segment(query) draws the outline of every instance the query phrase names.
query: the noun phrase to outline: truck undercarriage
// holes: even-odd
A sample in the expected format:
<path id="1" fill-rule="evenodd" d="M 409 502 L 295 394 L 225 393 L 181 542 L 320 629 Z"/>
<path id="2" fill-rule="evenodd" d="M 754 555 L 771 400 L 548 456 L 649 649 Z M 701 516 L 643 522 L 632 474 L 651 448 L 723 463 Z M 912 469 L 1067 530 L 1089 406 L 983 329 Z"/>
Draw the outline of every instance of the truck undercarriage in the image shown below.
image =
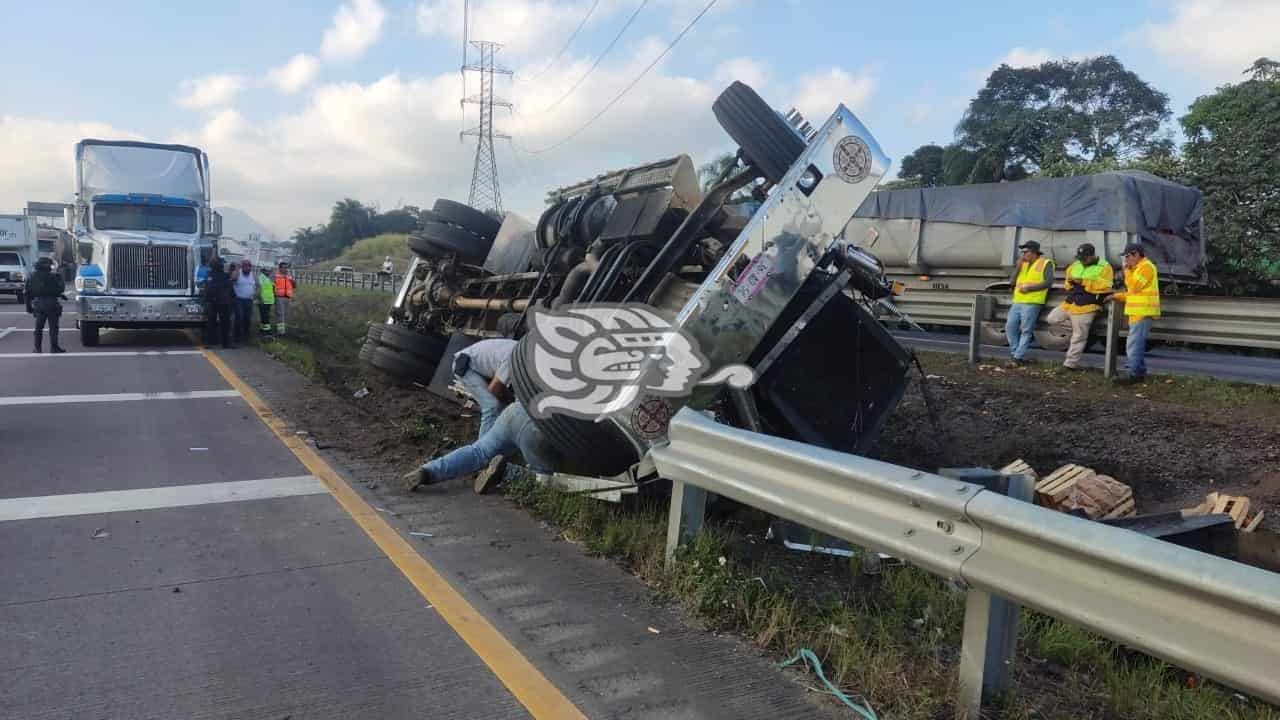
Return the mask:
<path id="1" fill-rule="evenodd" d="M 713 368 L 744 363 L 755 372 L 750 390 L 697 389 L 686 398 L 646 398 L 667 416 L 683 403 L 713 412 L 725 422 L 836 449 L 865 451 L 902 394 L 909 356 L 863 306 L 891 293 L 878 260 L 843 240 L 843 227 L 889 165 L 870 134 L 843 106 L 817 131 L 792 112 L 784 119 L 741 82 L 732 84 L 712 107 L 722 126 L 740 147 L 734 162 L 703 192 L 687 155 L 616 171 L 549 193 L 547 207 L 535 224 L 509 213 L 502 222 L 457 203 L 440 200 L 408 242 L 417 257 L 384 325 L 371 328 L 361 359 L 397 377 L 425 384 L 448 374 L 447 355 L 477 338 L 520 338 L 513 360 L 512 386 L 518 399 L 526 405 L 546 389 L 530 369 L 529 315 L 532 311 L 638 302 L 694 340 Z M 657 433 L 638 428 L 635 414 L 623 413 L 601 422 L 557 414 L 535 419 L 573 473 L 610 476 L 625 470 L 665 435 L 665 420 Z"/>

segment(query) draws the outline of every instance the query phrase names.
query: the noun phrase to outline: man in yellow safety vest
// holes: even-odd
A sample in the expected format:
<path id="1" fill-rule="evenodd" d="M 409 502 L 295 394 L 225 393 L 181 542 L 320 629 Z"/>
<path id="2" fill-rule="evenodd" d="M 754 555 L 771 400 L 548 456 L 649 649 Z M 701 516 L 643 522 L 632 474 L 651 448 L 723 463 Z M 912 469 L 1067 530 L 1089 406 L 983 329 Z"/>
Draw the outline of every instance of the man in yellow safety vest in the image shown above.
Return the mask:
<path id="1" fill-rule="evenodd" d="M 1070 328 L 1071 336 L 1063 365 L 1067 370 L 1082 370 L 1080 362 L 1087 344 L 1091 326 L 1105 298 L 1113 289 L 1114 276 L 1111 266 L 1097 256 L 1093 244 L 1085 243 L 1078 247 L 1075 261 L 1067 268 L 1064 288 L 1067 292 L 1067 300 L 1051 311 L 1046 319 L 1049 323 Z"/>
<path id="2" fill-rule="evenodd" d="M 1035 325 L 1047 298 L 1048 291 L 1054 280 L 1054 264 L 1052 260 L 1042 255 L 1039 243 L 1035 241 L 1028 241 L 1019 246 L 1021 257 L 1011 277 L 1014 289 L 1013 300 L 1006 323 L 1006 333 L 1010 347 L 1012 364 L 1020 366 L 1028 363 L 1025 357 L 1032 341 Z"/>
<path id="3" fill-rule="evenodd" d="M 1125 291 L 1110 294 L 1108 299 L 1124 303 L 1128 324 L 1126 352 L 1127 378 L 1121 382 L 1130 383 L 1141 383 L 1146 377 L 1145 352 L 1153 320 L 1160 316 L 1160 303 L 1158 273 L 1156 265 L 1146 257 L 1144 248 L 1139 243 L 1130 243 L 1123 251 Z"/>

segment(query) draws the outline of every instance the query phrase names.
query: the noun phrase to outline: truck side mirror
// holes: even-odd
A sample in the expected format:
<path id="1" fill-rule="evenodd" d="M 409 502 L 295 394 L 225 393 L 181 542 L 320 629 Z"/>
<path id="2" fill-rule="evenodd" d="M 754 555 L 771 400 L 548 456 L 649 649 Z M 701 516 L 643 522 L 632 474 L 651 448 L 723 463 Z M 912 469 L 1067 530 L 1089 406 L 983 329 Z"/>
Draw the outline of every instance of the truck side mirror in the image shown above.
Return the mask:
<path id="1" fill-rule="evenodd" d="M 210 234 L 214 236 L 222 236 L 222 219 L 221 214 L 215 211 L 211 213 Z"/>

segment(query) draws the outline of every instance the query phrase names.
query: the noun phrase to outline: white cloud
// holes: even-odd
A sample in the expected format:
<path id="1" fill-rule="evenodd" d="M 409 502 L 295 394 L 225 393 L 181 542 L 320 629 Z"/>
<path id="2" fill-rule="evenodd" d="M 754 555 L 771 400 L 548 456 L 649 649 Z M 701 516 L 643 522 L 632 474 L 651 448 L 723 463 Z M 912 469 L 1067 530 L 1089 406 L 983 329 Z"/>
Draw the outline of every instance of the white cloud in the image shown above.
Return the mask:
<path id="1" fill-rule="evenodd" d="M 141 139 L 136 135 L 102 123 L 88 122 L 56 122 L 0 115 L 0 158 L 4 158 L 4 165 L 14 171 L 0 173 L 0 212 L 20 212 L 27 201 L 69 201 L 74 195 L 74 144 L 84 138 L 117 139 Z"/>
<path id="2" fill-rule="evenodd" d="M 992 66 L 993 70 L 1001 65 L 1008 65 L 1014 68 L 1034 67 L 1049 61 L 1054 56 L 1047 49 L 1030 49 L 1019 46 L 1012 49 Z"/>
<path id="3" fill-rule="evenodd" d="M 816 127 L 832 113 L 838 104 L 842 103 L 856 112 L 864 108 L 875 88 L 876 81 L 869 72 L 851 73 L 841 68 L 834 67 L 823 72 L 800 77 L 798 88 L 794 91 L 792 104 Z"/>
<path id="4" fill-rule="evenodd" d="M 934 105 L 924 102 L 912 104 L 907 113 L 908 121 L 913 125 L 922 125 L 934 115 L 935 110 Z"/>
<path id="5" fill-rule="evenodd" d="M 1138 33 L 1139 39 L 1173 66 L 1183 68 L 1204 78 L 1220 82 L 1243 80 L 1241 73 L 1257 58 L 1263 56 L 1276 57 L 1280 52 L 1277 30 L 1280 26 L 1280 3 L 1275 0 L 1182 0 L 1173 5 L 1170 17 L 1161 22 L 1148 23 Z"/>
<path id="6" fill-rule="evenodd" d="M 379 39 L 387 13 L 378 0 L 351 0 L 337 9 L 333 21 L 333 25 L 324 32 L 321 47 L 321 54 L 325 59 L 333 61 L 347 61 L 357 59 Z"/>
<path id="7" fill-rule="evenodd" d="M 281 91 L 288 94 L 293 94 L 299 91 L 311 83 L 317 74 L 320 65 L 314 56 L 304 53 L 297 53 L 285 64 L 272 69 L 268 72 L 267 79 Z"/>
<path id="8" fill-rule="evenodd" d="M 550 54 L 559 48 L 586 15 L 591 6 L 590 0 L 574 0 L 570 2 L 552 2 L 548 0 L 504 0 L 500 2 L 472 3 L 470 21 L 472 29 L 484 29 L 480 35 L 471 38 L 503 43 L 503 54 L 510 57 L 518 57 L 545 52 L 549 61 Z M 459 0 L 423 0 L 416 5 L 416 21 L 418 32 L 423 35 L 445 37 L 460 42 L 463 28 L 463 2 Z M 617 2 L 603 0 L 591 16 L 592 23 L 608 16 L 619 6 Z"/>
<path id="9" fill-rule="evenodd" d="M 750 86 L 758 92 L 764 92 L 769 84 L 770 73 L 764 64 L 751 58 L 743 57 L 738 57 L 723 62 L 718 66 L 713 74 L 714 79 L 720 84 L 726 85 L 734 81 L 740 81 Z"/>
<path id="10" fill-rule="evenodd" d="M 181 106 L 194 109 L 209 109 L 228 105 L 245 86 L 244 77 L 234 74 L 210 74 L 203 77 L 181 81 L 179 90 L 180 94 L 175 100 Z"/>

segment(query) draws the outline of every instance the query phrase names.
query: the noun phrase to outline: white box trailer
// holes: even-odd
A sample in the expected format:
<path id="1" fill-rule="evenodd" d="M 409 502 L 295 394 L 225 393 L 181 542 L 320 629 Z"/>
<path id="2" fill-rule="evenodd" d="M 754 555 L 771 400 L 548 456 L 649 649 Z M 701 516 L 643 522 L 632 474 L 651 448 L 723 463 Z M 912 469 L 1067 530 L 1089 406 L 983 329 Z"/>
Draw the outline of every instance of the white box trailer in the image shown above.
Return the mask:
<path id="1" fill-rule="evenodd" d="M 26 279 L 38 255 L 37 235 L 35 231 L 33 219 L 21 214 L 0 215 L 0 295 L 11 295 L 22 303 Z"/>

